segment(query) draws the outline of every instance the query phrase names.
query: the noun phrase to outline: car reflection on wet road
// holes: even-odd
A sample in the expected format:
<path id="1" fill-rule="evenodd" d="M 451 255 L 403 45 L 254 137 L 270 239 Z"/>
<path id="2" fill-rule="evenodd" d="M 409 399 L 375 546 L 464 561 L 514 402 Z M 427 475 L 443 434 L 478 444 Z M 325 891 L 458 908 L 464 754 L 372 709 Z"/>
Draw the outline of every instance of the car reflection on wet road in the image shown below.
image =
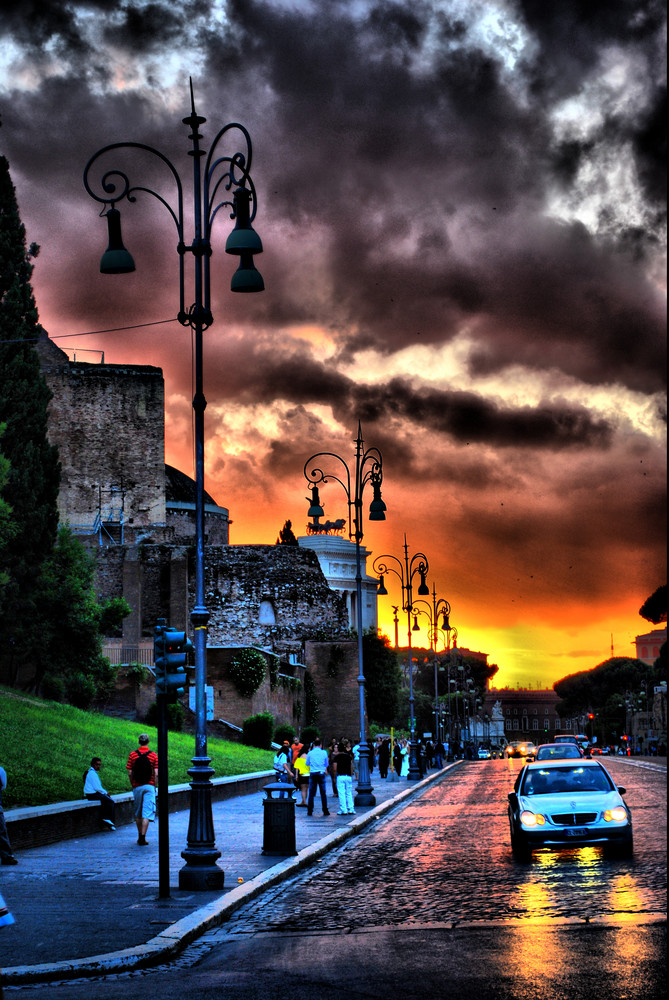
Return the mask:
<path id="1" fill-rule="evenodd" d="M 600 847 L 569 847 L 557 851 L 550 848 L 535 850 L 531 864 L 519 864 L 512 859 L 506 810 L 507 798 L 523 761 L 513 759 L 462 764 L 452 774 L 364 837 L 346 846 L 301 878 L 300 909 L 303 916 L 318 918 L 327 899 L 328 924 L 332 927 L 352 928 L 375 924 L 492 920 L 504 918 L 531 919 L 628 917 L 635 915 L 666 913 L 666 807 L 665 772 L 634 769 L 620 761 L 605 763 L 615 782 L 628 788 L 625 798 L 632 810 L 637 841 L 633 859 L 606 859 Z M 238 918 L 268 928 L 289 926 L 295 915 L 283 889 L 259 903 L 253 914 Z"/>
<path id="2" fill-rule="evenodd" d="M 518 863 L 511 854 L 506 802 L 523 760 L 464 761 L 416 798 L 293 879 L 269 890 L 234 914 L 226 924 L 210 932 L 173 967 L 141 973 L 134 995 L 121 976 L 95 983 L 95 1000 L 135 996 L 148 1000 L 259 1000 L 292 994 L 299 1000 L 433 1000 L 446 994 L 457 1000 L 633 1000 L 659 1000 L 666 995 L 666 766 L 606 759 L 605 764 L 617 785 L 624 785 L 635 825 L 635 854 L 629 859 L 606 859 L 600 847 L 541 848 L 530 863 Z M 89 983 L 50 986 L 49 1000 L 78 1000 L 91 995 Z"/>

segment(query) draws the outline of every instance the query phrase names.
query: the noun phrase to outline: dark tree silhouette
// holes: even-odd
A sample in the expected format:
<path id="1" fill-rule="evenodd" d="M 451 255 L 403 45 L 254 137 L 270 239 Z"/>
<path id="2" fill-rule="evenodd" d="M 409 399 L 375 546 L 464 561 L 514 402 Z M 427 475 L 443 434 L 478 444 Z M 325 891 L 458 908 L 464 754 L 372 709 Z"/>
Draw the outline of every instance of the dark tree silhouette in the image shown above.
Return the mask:
<path id="1" fill-rule="evenodd" d="M 277 539 L 276 544 L 289 545 L 298 545 L 297 539 L 292 530 L 292 522 L 288 519 L 281 530 Z"/>
<path id="2" fill-rule="evenodd" d="M 639 610 L 639 615 L 654 624 L 659 624 L 667 621 L 667 585 L 665 584 L 656 589 L 654 593 L 648 597 Z"/>

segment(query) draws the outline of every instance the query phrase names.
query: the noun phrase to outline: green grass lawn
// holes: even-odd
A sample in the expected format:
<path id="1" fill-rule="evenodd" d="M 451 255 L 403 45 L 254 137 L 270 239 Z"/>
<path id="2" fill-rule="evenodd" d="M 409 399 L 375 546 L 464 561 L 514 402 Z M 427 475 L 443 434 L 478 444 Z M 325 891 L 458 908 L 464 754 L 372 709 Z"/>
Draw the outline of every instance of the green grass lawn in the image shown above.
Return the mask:
<path id="1" fill-rule="evenodd" d="M 0 764 L 7 772 L 8 785 L 2 797 L 3 808 L 38 805 L 83 798 L 83 772 L 89 768 L 91 756 L 99 756 L 102 760 L 100 775 L 103 786 L 112 794 L 130 791 L 126 768 L 128 753 L 137 747 L 137 736 L 144 731 L 151 737 L 150 748 L 157 751 L 157 730 L 139 722 L 131 722 L 77 709 L 71 706 L 47 701 L 6 688 L 0 688 Z M 217 777 L 272 769 L 273 752 L 215 738 L 208 738 L 208 752 Z M 193 734 L 169 732 L 169 784 L 185 783 L 190 780 L 187 772 L 195 752 Z"/>

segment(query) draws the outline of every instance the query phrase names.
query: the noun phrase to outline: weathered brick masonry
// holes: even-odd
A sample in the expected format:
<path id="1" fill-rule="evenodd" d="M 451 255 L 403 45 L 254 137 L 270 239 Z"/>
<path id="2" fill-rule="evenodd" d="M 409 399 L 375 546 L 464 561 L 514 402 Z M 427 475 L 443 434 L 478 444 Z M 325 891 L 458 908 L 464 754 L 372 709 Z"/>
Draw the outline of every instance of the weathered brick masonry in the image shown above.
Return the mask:
<path id="1" fill-rule="evenodd" d="M 101 598 L 124 596 L 133 610 L 123 625 L 123 647 L 134 647 L 152 637 L 157 618 L 165 618 L 171 626 L 188 630 L 190 609 L 194 603 L 194 528 L 192 479 L 164 465 L 164 384 L 161 370 L 155 367 L 76 363 L 45 336 L 38 343 L 43 372 L 53 396 L 49 409 L 49 438 L 58 445 L 62 469 L 59 509 L 62 520 L 75 528 L 97 559 L 96 589 Z M 209 625 L 208 682 L 214 684 L 220 716 L 239 725 L 247 715 L 269 708 L 279 721 L 300 722 L 296 699 L 290 689 L 261 690 L 251 699 L 240 699 L 226 679 L 225 658 L 219 648 L 248 645 L 274 651 L 285 661 L 305 663 L 311 670 L 311 637 L 346 634 L 349 620 L 344 599 L 329 588 L 313 550 L 296 546 L 259 545 L 228 546 L 228 512 L 207 495 L 205 511 L 206 550 L 205 567 L 206 603 L 211 615 Z M 319 723 L 324 734 L 355 733 L 358 727 L 357 665 L 340 665 L 337 679 L 327 673 L 328 652 L 320 648 L 313 663 L 321 708 Z M 141 705 L 151 693 L 142 691 Z"/>
<path id="2" fill-rule="evenodd" d="M 44 376 L 53 396 L 49 408 L 49 439 L 58 446 L 62 470 L 58 505 L 61 519 L 74 526 L 94 525 L 97 513 L 117 515 L 122 507 L 125 529 L 134 535 L 140 529 L 156 526 L 165 527 L 164 388 L 162 371 L 156 367 L 74 363 L 50 341 L 43 339 L 38 344 Z"/>

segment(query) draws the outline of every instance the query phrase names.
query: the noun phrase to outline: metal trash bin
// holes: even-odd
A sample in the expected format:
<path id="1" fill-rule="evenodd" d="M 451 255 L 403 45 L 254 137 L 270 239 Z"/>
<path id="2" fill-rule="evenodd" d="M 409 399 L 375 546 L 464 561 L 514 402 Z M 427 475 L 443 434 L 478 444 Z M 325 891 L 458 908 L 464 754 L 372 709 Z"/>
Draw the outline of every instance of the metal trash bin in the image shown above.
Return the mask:
<path id="1" fill-rule="evenodd" d="M 293 795 L 295 790 L 293 785 L 279 782 L 274 782 L 264 786 L 266 796 L 263 802 L 264 811 L 263 840 L 262 855 L 288 856 L 297 854 L 295 834 L 295 808 L 296 804 Z M 279 793 L 287 793 L 280 797 Z"/>

